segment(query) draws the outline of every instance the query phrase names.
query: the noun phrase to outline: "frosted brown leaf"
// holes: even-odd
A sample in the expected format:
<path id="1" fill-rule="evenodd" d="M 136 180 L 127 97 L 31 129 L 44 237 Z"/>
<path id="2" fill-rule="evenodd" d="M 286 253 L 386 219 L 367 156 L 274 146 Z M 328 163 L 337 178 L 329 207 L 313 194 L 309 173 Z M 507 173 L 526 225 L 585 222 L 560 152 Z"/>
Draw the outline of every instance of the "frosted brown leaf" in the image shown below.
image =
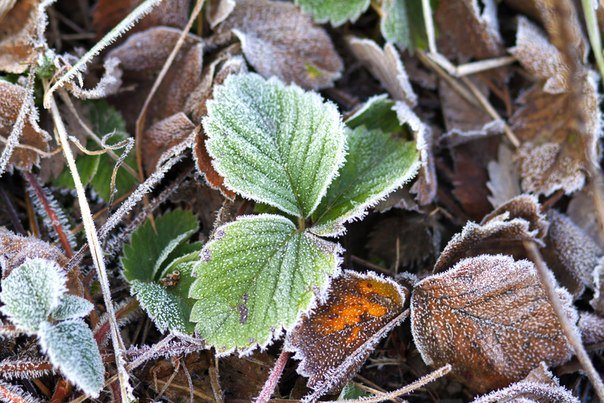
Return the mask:
<path id="1" fill-rule="evenodd" d="M 0 71 L 18 74 L 23 73 L 35 56 L 33 41 L 36 31 L 39 18 L 39 12 L 38 7 L 40 0 L 19 0 L 2 16 L 0 16 Z"/>
<path id="2" fill-rule="evenodd" d="M 314 24 L 309 16 L 303 14 L 294 4 L 261 0 L 240 0 L 229 17 L 217 27 L 218 35 L 231 31 L 241 40 L 243 53 L 250 64 L 264 77 L 276 76 L 287 83 L 295 83 L 307 89 L 319 89 L 332 86 L 334 80 L 340 77 L 343 64 L 326 32 Z"/>
<path id="3" fill-rule="evenodd" d="M 425 362 L 436 367 L 450 363 L 453 367 L 453 374 L 462 382 L 472 389 L 480 393 L 503 387 L 523 378 L 542 361 L 554 366 L 564 363 L 571 357 L 571 349 L 567 342 L 556 315 L 543 290 L 533 264 L 525 260 L 515 261 L 511 256 L 495 255 L 484 255 L 461 260 L 449 271 L 428 277 L 415 285 L 411 300 L 411 324 L 415 343 Z"/>
<path id="4" fill-rule="evenodd" d="M 142 151 L 144 168 L 148 175 L 154 172 L 157 164 L 162 154 L 166 151 L 179 143 L 189 136 L 195 128 L 195 126 L 184 113 L 180 112 L 156 123 L 146 130 L 143 137 Z"/>

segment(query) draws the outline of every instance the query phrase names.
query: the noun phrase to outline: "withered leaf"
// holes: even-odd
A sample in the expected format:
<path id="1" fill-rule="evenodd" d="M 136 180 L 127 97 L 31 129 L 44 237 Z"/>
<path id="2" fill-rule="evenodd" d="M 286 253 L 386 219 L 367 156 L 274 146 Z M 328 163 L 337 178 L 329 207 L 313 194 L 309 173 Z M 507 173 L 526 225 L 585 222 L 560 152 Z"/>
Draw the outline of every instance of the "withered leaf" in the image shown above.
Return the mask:
<path id="1" fill-rule="evenodd" d="M 39 0 L 18 0 L 6 13 L 0 20 L 0 71 L 11 73 L 20 74 L 26 70 L 29 64 L 35 56 L 33 41 L 37 28 L 37 24 L 39 20 Z"/>
<path id="2" fill-rule="evenodd" d="M 143 136 L 142 151 L 144 167 L 147 174 L 153 173 L 160 158 L 163 153 L 179 143 L 192 134 L 195 126 L 184 113 L 180 112 L 154 124 L 146 130 Z"/>
<path id="3" fill-rule="evenodd" d="M 129 32 L 131 33 L 145 30 L 155 26 L 168 26 L 176 28 L 184 28 L 187 22 L 188 14 L 191 0 L 163 0 L 147 15 L 138 22 Z M 136 7 L 141 3 L 141 0 L 124 0 L 120 1 L 108 0 L 99 0 L 93 12 L 92 19 L 92 24 L 96 33 L 99 38 L 108 32 L 119 23 Z"/>
<path id="4" fill-rule="evenodd" d="M 365 275 L 346 270 L 343 275 L 333 280 L 327 300 L 322 303 L 310 314 L 302 318 L 301 322 L 288 334 L 284 349 L 295 353 L 294 358 L 302 360 L 297 370 L 300 374 L 309 378 L 308 385 L 314 392 L 304 400 L 315 401 L 321 396 L 345 384 L 361 366 L 368 357 L 376 343 L 407 316 L 402 312 L 408 292 L 392 281 L 371 273 Z"/>
<path id="5" fill-rule="evenodd" d="M 510 199 L 521 194 L 519 173 L 513 158 L 513 152 L 506 144 L 500 143 L 498 151 L 498 156 L 497 161 L 492 161 L 488 163 L 487 168 L 489 176 L 489 180 L 486 185 L 491 194 L 488 198 L 489 202 L 495 207 L 502 205 Z"/>
<path id="6" fill-rule="evenodd" d="M 584 344 L 587 345 L 599 344 L 604 342 L 604 317 L 588 312 L 580 312 L 579 319 L 577 325 L 581 334 L 581 339 Z"/>
<path id="7" fill-rule="evenodd" d="M 220 23 L 226 19 L 234 9 L 236 5 L 235 0 L 208 0 L 206 8 L 206 17 L 212 29 L 216 27 Z"/>
<path id="8" fill-rule="evenodd" d="M 548 265 L 562 284 L 576 297 L 580 296 L 586 286 L 591 286 L 593 279 L 593 272 L 604 252 L 597 244 L 565 215 L 555 210 L 551 210 L 547 213 L 550 225 L 546 242 L 548 246 L 543 252 Z"/>
<path id="9" fill-rule="evenodd" d="M 491 0 L 484 0 L 482 13 L 479 8 L 477 0 L 460 0 L 456 1 L 441 1 L 435 13 L 435 19 L 439 28 L 439 47 L 448 57 L 457 59 L 462 62 L 472 59 L 484 59 L 502 55 L 506 52 L 499 32 L 495 1 Z"/>
<path id="10" fill-rule="evenodd" d="M 355 57 L 365 65 L 372 74 L 384 87 L 389 93 L 393 99 L 404 102 L 411 106 L 415 106 L 417 102 L 417 97 L 412 88 L 407 74 L 397 51 L 393 44 L 387 43 L 382 50 L 373 40 L 350 37 L 347 40 L 350 48 Z"/>
<path id="11" fill-rule="evenodd" d="M 212 188 L 220 191 L 222 195 L 231 200 L 235 200 L 236 193 L 224 186 L 224 179 L 214 168 L 212 164 L 212 160 L 206 148 L 206 135 L 201 127 L 196 134 L 194 148 L 193 147 L 195 162 L 197 169 L 203 176 L 208 185 Z"/>
<path id="12" fill-rule="evenodd" d="M 523 378 L 542 361 L 549 365 L 555 366 L 566 362 L 572 354 L 563 331 L 542 287 L 533 264 L 527 260 L 515 261 L 511 256 L 495 255 L 484 255 L 461 260 L 449 271 L 428 277 L 415 285 L 411 299 L 411 324 L 415 343 L 425 362 L 430 365 L 439 366 L 449 363 L 453 366 L 453 374 L 462 382 L 472 389 L 480 393 L 503 387 Z M 566 302 L 571 300 L 567 293 L 559 289 Z"/>
<path id="13" fill-rule="evenodd" d="M 1 80 L 0 81 L 0 152 L 4 149 L 6 142 L 18 117 L 23 102 L 34 102 L 26 99 L 29 95 L 26 89 L 20 86 Z M 30 112 L 25 120 L 19 144 L 31 147 L 47 152 L 49 148 L 48 143 L 50 137 L 47 132 L 41 129 L 33 119 Z M 9 169 L 13 167 L 26 171 L 30 171 L 33 166 L 39 164 L 40 156 L 35 150 L 24 148 L 17 146 L 14 150 L 9 161 Z"/>
<path id="14" fill-rule="evenodd" d="M 286 83 L 295 83 L 307 89 L 319 89 L 332 86 L 334 80 L 340 77 L 343 64 L 326 32 L 314 24 L 310 16 L 304 14 L 292 3 L 263 0 L 240 0 L 231 14 L 217 29 L 218 35 L 231 31 L 241 40 L 244 55 L 255 70 L 266 78 L 277 76 Z"/>
<path id="15" fill-rule="evenodd" d="M 524 241 L 534 241 L 543 246 L 542 238 L 547 230 L 547 222 L 540 212 L 540 208 L 534 197 L 524 195 L 511 200 L 486 216 L 480 224 L 469 222 L 465 225 L 461 233 L 456 234 L 449 242 L 441 253 L 434 267 L 435 274 L 451 267 L 458 261 L 462 259 L 487 254 L 504 254 L 511 255 L 518 259 L 525 258 L 526 254 L 523 244 Z"/>

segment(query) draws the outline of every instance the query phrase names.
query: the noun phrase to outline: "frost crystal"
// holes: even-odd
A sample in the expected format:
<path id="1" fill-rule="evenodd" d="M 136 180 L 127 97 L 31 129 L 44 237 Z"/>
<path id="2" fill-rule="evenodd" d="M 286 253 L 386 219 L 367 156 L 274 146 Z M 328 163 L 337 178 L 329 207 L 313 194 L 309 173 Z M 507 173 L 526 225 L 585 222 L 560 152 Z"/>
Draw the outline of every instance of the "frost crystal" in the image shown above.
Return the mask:
<path id="1" fill-rule="evenodd" d="M 27 332 L 35 333 L 53 310 L 58 306 L 61 299 L 66 290 L 66 280 L 60 268 L 55 262 L 37 258 L 27 260 L 20 266 L 13 270 L 9 276 L 2 281 L 2 291 L 0 295 L 0 299 L 4 304 L 0 310 L 16 325 L 24 328 Z"/>
<path id="2" fill-rule="evenodd" d="M 343 127 L 336 106 L 329 102 L 324 102 L 318 94 L 307 92 L 296 86 L 286 86 L 275 78 L 266 81 L 256 74 L 230 75 L 223 85 L 214 89 L 214 99 L 208 103 L 208 115 L 202 122 L 208 137 L 206 145 L 216 170 L 224 179 L 225 186 L 250 199 L 271 205 L 293 215 L 306 218 L 314 211 L 343 162 L 345 150 L 345 139 Z"/>

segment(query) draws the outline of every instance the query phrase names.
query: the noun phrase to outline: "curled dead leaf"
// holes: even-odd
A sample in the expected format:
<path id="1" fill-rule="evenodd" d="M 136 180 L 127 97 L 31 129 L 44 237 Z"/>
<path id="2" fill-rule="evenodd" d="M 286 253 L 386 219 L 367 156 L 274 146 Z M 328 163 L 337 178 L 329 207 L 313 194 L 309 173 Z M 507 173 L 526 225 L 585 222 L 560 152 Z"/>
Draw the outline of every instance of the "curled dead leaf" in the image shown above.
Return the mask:
<path id="1" fill-rule="evenodd" d="M 426 363 L 433 366 L 440 366 L 449 363 L 453 366 L 453 374 L 468 387 L 481 393 L 506 386 L 523 378 L 542 361 L 553 366 L 559 365 L 570 359 L 572 352 L 554 311 L 543 289 L 533 264 L 525 260 L 516 261 L 511 256 L 495 255 L 482 255 L 458 261 L 450 270 L 424 279 L 415 285 L 411 299 L 411 326 L 416 345 Z M 558 289 L 564 301 L 569 304 L 570 298 L 563 289 Z"/>
<path id="2" fill-rule="evenodd" d="M 307 386 L 313 389 L 313 393 L 304 399 L 308 401 L 315 401 L 321 396 L 346 383 L 363 364 L 379 340 L 406 317 L 403 309 L 408 292 L 393 281 L 371 273 L 364 275 L 347 270 L 343 275 L 333 280 L 327 300 L 319 305 L 311 314 L 302 318 L 301 322 L 288 334 L 284 348 L 288 351 L 295 352 L 294 358 L 302 360 L 297 369 L 300 374 L 309 378 Z"/>
<path id="3" fill-rule="evenodd" d="M 21 135 L 19 140 L 19 144 L 27 147 L 33 147 L 33 149 L 17 146 L 10 157 L 8 165 L 9 169 L 13 167 L 26 171 L 30 171 L 34 165 L 38 164 L 40 159 L 40 155 L 35 149 L 45 152 L 49 149 L 48 142 L 50 138 L 47 132 L 43 130 L 37 125 L 30 111 L 25 119 Z M 4 81 L 0 80 L 0 150 L 4 149 L 7 140 L 18 117 L 23 102 L 34 102 L 26 98 L 29 96 L 26 89 L 20 86 Z"/>
<path id="4" fill-rule="evenodd" d="M 154 124 L 146 130 L 143 136 L 142 152 L 145 171 L 149 174 L 153 173 L 160 158 L 163 153 L 184 140 L 193 132 L 195 126 L 184 113 L 180 112 Z"/>
<path id="5" fill-rule="evenodd" d="M 264 0 L 240 0 L 228 18 L 219 25 L 217 31 L 219 36 L 231 31 L 240 39 L 245 57 L 255 70 L 266 78 L 277 76 L 286 83 L 295 83 L 307 89 L 319 89 L 332 86 L 334 81 L 340 77 L 343 64 L 326 32 L 314 24 L 310 16 L 304 14 L 294 4 Z"/>
<path id="6" fill-rule="evenodd" d="M 4 17 L 0 19 L 0 71 L 11 73 L 20 74 L 24 72 L 35 57 L 34 46 L 34 40 L 37 30 L 37 26 L 39 19 L 39 0 L 19 0 L 11 7 L 6 9 Z"/>

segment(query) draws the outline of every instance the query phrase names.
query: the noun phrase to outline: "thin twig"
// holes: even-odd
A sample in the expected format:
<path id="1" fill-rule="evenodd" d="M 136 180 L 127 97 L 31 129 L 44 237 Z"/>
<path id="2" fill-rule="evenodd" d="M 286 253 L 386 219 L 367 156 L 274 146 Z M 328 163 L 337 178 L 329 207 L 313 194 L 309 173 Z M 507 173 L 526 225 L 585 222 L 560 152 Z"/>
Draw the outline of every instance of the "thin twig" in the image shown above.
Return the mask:
<path id="1" fill-rule="evenodd" d="M 448 364 L 424 376 L 412 383 L 394 391 L 375 396 L 367 397 L 354 400 L 338 400 L 339 403 L 356 403 L 360 402 L 367 403 L 375 403 L 393 399 L 409 393 L 422 387 L 431 382 L 437 380 L 451 371 L 451 365 Z"/>
<path id="2" fill-rule="evenodd" d="M 132 393 L 132 389 L 129 383 L 129 376 L 125 368 L 125 364 L 123 356 L 124 346 L 115 315 L 109 282 L 103 257 L 103 253 L 92 217 L 90 207 L 86 198 L 85 191 L 76 165 L 74 156 L 68 142 L 68 135 L 55 100 L 52 95 L 48 98 L 51 115 L 55 124 L 55 130 L 57 134 L 59 143 L 63 145 L 62 149 L 73 179 L 86 235 L 93 262 L 99 279 L 107 313 L 109 317 L 111 328 L 111 336 L 118 374 L 122 401 L 129 401 L 134 400 Z"/>
<path id="3" fill-rule="evenodd" d="M 283 350 L 279 356 L 273 368 L 270 373 L 268 378 L 263 387 L 260 393 L 256 399 L 256 403 L 267 403 L 271 397 L 283 372 L 284 369 L 292 353 L 284 350 Z"/>
<path id="4" fill-rule="evenodd" d="M 428 45 L 430 53 L 437 53 L 435 38 L 435 32 L 433 20 L 432 15 L 432 11 L 431 7 L 430 0 L 422 0 L 422 9 L 424 20 L 425 27 L 428 40 Z"/>
<path id="5" fill-rule="evenodd" d="M 557 316 L 563 331 L 566 337 L 582 367 L 593 386 L 596 393 L 600 400 L 604 402 L 604 384 L 602 380 L 594 367 L 583 345 L 579 335 L 574 325 L 570 322 L 565 308 L 556 290 L 556 285 L 553 275 L 547 267 L 535 243 L 530 241 L 525 241 L 523 244 L 530 258 L 534 263 L 543 288 Z"/>

